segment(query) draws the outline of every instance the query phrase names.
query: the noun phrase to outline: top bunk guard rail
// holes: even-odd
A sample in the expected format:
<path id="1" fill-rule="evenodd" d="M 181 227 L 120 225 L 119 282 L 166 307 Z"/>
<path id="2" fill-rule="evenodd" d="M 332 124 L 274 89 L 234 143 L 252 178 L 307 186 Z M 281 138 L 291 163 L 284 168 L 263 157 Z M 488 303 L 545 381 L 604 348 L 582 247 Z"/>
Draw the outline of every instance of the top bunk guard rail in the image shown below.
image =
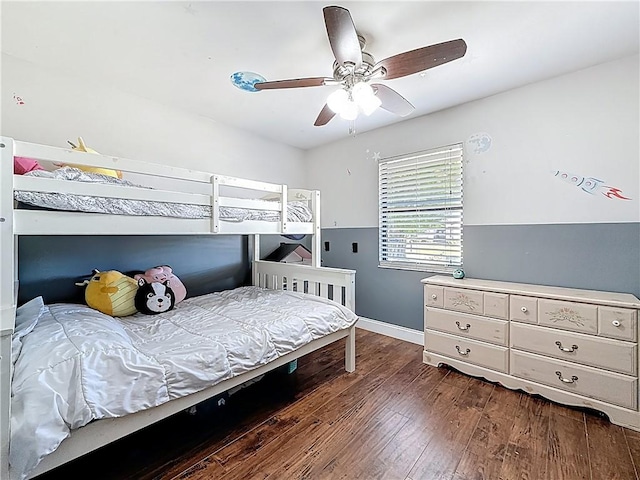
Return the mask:
<path id="1" fill-rule="evenodd" d="M 313 234 L 318 233 L 320 216 L 314 209 L 318 191 L 294 190 L 289 198 L 287 185 L 246 179 L 128 159 L 18 141 L 2 136 L 0 142 L 3 161 L 0 170 L 2 174 L 2 219 L 12 218 L 10 230 L 17 235 L 82 235 L 105 234 L 136 235 L 195 234 Z M 13 200 L 13 191 L 53 193 L 113 199 L 192 205 L 211 208 L 211 218 L 181 218 L 164 216 L 128 215 L 46 210 L 16 209 Z M 91 183 L 16 175 L 11 171 L 12 159 L 16 156 L 47 162 L 115 169 L 125 172 L 163 179 L 163 188 L 151 188 Z M 280 213 L 280 221 L 252 220 L 232 221 L 222 220 L 220 208 L 229 207 Z M 289 199 L 305 201 L 313 214 L 310 222 L 292 222 L 287 220 Z M 267 194 L 269 200 L 261 198 Z"/>
<path id="2" fill-rule="evenodd" d="M 152 176 L 209 183 L 212 174 L 193 170 L 118 157 L 84 152 L 74 150 L 19 141 L 4 137 L 0 137 L 4 145 L 13 144 L 13 155 L 43 161 L 67 164 L 74 164 L 118 170 L 125 172 L 145 174 Z"/>

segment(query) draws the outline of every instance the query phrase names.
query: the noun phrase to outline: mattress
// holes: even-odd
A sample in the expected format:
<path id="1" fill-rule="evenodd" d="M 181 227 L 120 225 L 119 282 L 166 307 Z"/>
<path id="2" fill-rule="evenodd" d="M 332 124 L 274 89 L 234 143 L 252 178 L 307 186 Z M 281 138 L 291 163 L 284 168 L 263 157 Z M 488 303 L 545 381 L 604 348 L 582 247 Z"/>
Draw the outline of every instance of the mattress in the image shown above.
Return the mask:
<path id="1" fill-rule="evenodd" d="M 159 216 L 196 219 L 201 218 L 208 218 L 212 215 L 210 206 L 140 200 L 122 199 L 50 192 L 18 191 L 13 192 L 15 199 L 25 205 L 53 210 L 72 211 L 118 215 Z M 33 171 L 25 174 L 27 176 L 101 184 L 109 184 L 142 188 L 149 188 L 129 181 L 105 175 L 87 172 L 71 167 L 64 167 L 50 172 L 42 170 Z M 240 222 L 248 220 L 258 220 L 275 222 L 280 221 L 280 212 L 271 210 L 260 210 L 229 207 L 219 207 L 220 220 L 234 222 Z M 298 201 L 290 201 L 287 205 L 287 216 L 289 222 L 312 222 L 312 213 L 307 203 Z"/>
<path id="2" fill-rule="evenodd" d="M 18 342 L 12 385 L 12 406 L 10 460 L 12 479 L 22 479 L 49 453 L 55 450 L 71 431 L 97 419 L 118 417 L 157 406 L 176 398 L 188 395 L 268 363 L 316 339 L 352 326 L 358 318 L 353 312 L 335 302 L 304 293 L 263 289 L 258 287 L 242 287 L 232 290 L 186 299 L 169 312 L 151 317 L 141 314 L 120 318 L 110 317 L 83 305 L 67 304 L 44 305 L 40 297 L 23 306 L 17 316 L 21 325 L 29 325 Z"/>

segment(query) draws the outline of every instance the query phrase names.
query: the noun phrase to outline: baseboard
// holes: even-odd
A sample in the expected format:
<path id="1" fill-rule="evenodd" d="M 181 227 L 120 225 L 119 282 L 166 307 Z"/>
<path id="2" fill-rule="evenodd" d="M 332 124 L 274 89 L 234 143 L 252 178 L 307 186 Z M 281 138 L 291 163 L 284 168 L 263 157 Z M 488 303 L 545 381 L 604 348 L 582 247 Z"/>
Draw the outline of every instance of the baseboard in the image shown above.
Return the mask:
<path id="1" fill-rule="evenodd" d="M 370 331 L 408 342 L 420 345 L 424 345 L 424 335 L 423 331 L 416 330 L 371 319 L 364 317 L 360 317 L 356 325 L 357 328 L 361 328 L 365 330 Z"/>

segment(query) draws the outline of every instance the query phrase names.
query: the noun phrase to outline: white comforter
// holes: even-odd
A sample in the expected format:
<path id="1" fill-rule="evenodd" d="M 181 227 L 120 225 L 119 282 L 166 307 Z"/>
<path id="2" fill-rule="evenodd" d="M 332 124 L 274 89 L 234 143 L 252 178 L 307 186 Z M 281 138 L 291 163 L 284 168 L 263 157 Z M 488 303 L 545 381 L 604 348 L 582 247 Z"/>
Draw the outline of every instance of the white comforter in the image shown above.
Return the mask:
<path id="1" fill-rule="evenodd" d="M 81 305 L 55 304 L 42 308 L 33 330 L 21 338 L 21 351 L 16 361 L 12 386 L 12 407 L 10 461 L 12 478 L 24 478 L 44 456 L 54 451 L 72 430 L 96 419 L 121 416 L 152 407 L 194 392 L 267 363 L 313 340 L 353 325 L 357 319 L 354 313 L 338 304 L 315 296 L 292 292 L 267 290 L 256 287 L 242 287 L 237 289 L 184 300 L 172 311 L 156 316 L 137 315 L 116 319 Z"/>

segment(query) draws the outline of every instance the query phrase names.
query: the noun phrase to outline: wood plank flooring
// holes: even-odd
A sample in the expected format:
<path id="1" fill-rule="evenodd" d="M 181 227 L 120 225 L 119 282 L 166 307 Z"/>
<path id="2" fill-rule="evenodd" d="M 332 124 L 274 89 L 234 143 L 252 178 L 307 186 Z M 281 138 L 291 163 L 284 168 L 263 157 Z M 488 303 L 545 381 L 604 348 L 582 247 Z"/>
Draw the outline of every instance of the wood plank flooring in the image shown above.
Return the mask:
<path id="1" fill-rule="evenodd" d="M 231 396 L 221 408 L 213 402 L 200 406 L 196 414 L 181 413 L 38 478 L 42 480 L 77 478 L 138 480 L 163 479 L 203 480 L 288 479 L 478 480 L 483 479 L 640 480 L 640 433 L 616 426 L 592 412 L 569 408 L 445 368 L 435 368 L 422 363 L 422 347 L 358 329 L 356 373 L 345 373 L 343 340 L 300 359 L 296 373 L 277 372 Z"/>

